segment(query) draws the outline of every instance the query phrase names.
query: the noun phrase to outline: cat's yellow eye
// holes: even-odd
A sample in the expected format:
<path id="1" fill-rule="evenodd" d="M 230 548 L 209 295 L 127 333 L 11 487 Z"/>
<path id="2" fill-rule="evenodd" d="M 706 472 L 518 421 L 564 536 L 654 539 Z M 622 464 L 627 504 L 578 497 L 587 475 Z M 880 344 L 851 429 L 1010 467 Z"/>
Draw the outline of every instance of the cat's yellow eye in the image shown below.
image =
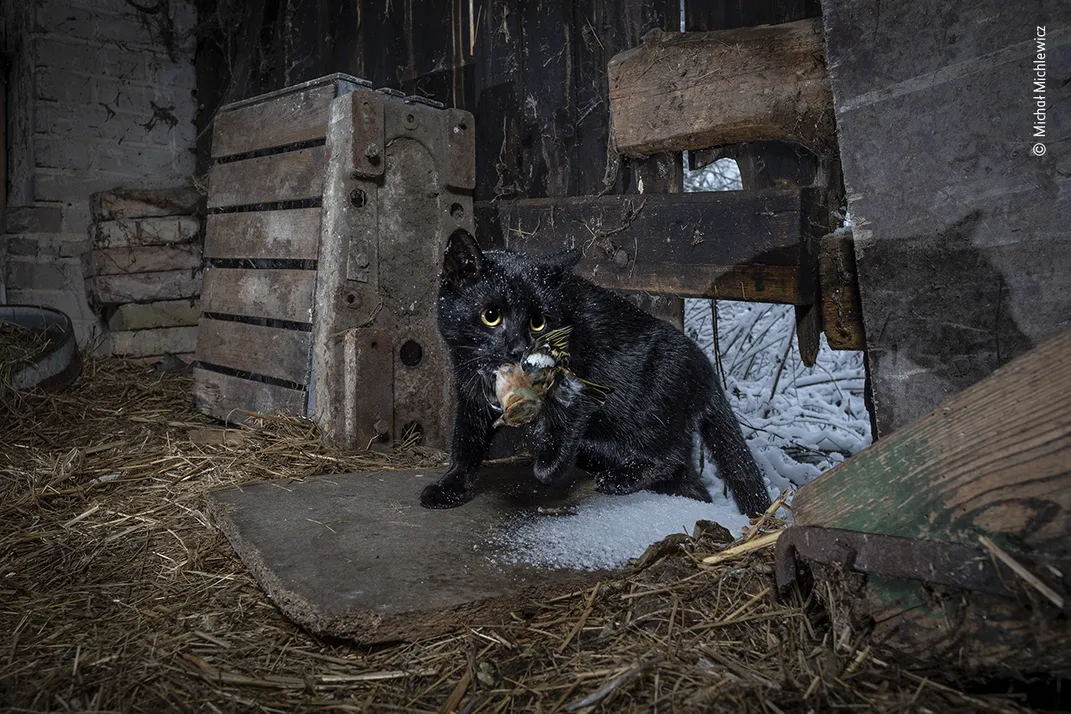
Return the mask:
<path id="1" fill-rule="evenodd" d="M 481 320 L 483 324 L 489 327 L 494 327 L 498 325 L 502 322 L 502 317 L 500 311 L 494 307 L 487 307 L 481 314 Z"/>
<path id="2" fill-rule="evenodd" d="M 532 332 L 542 332 L 546 327 L 546 321 L 543 315 L 537 315 L 530 318 L 529 327 Z"/>

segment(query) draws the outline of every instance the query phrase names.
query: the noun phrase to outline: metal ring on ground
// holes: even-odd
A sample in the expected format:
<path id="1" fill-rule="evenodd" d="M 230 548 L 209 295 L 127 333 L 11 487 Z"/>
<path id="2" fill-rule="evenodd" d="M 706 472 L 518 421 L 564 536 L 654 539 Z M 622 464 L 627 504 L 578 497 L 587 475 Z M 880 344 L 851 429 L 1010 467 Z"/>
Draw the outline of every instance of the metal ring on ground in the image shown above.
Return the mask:
<path id="1" fill-rule="evenodd" d="M 48 307 L 27 305 L 0 305 L 0 321 L 31 329 L 43 329 L 51 333 L 43 350 L 27 359 L 20 360 L 11 373 L 8 386 L 16 390 L 28 390 L 37 387 L 53 389 L 68 385 L 80 374 L 82 363 L 70 318 L 63 312 Z"/>

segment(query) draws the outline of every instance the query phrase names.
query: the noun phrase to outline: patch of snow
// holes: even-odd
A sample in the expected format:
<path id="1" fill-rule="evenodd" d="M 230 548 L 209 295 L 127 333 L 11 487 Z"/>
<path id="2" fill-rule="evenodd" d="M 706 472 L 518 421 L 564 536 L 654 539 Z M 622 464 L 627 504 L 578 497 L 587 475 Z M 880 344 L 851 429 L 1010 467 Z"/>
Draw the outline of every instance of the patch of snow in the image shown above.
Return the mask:
<path id="1" fill-rule="evenodd" d="M 794 330 L 793 306 L 717 301 L 719 348 L 726 392 L 752 452 L 771 485 L 771 494 L 790 486 L 799 487 L 871 444 L 870 422 L 863 395 L 865 377 L 862 352 L 830 350 L 823 334 L 816 365 L 808 369 L 799 359 Z M 685 330 L 709 356 L 715 354 L 710 301 L 686 300 Z"/>
<path id="2" fill-rule="evenodd" d="M 748 522 L 732 501 L 722 497 L 719 490 L 713 503 L 702 503 L 693 499 L 643 492 L 623 496 L 595 495 L 578 507 L 575 513 L 566 515 L 524 514 L 517 517 L 501 531 L 491 536 L 492 543 L 501 554 L 496 557 L 508 562 L 562 569 L 587 570 L 612 569 L 624 566 L 629 559 L 639 557 L 649 545 L 672 533 L 691 532 L 698 520 L 714 521 L 737 535 Z"/>

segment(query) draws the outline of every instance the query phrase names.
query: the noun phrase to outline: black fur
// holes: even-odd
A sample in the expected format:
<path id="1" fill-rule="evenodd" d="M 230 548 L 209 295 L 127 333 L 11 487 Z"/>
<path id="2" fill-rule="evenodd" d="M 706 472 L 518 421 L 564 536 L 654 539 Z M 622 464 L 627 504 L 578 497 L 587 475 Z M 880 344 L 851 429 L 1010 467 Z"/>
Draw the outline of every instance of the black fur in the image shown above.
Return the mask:
<path id="1" fill-rule="evenodd" d="M 451 355 L 458 399 L 449 471 L 421 494 L 424 507 L 450 508 L 472 499 L 475 473 L 486 456 L 496 415 L 491 406 L 493 371 L 505 363 L 517 360 L 533 339 L 528 326 L 530 317 L 543 315 L 549 329 L 573 325 L 569 341 L 570 367 L 577 376 L 613 388 L 602 407 L 592 400 L 572 399 L 555 385 L 536 421 L 525 428 L 535 456 L 534 476 L 546 484 L 562 478 L 574 463 L 593 475 L 598 490 L 621 495 L 644 489 L 710 501 L 693 464 L 694 434 L 699 430 L 739 508 L 750 516 L 763 512 L 770 502 L 762 477 L 746 445 L 710 361 L 692 341 L 665 322 L 658 320 L 618 295 L 571 273 L 581 254 L 575 250 L 540 259 L 506 251 L 481 251 L 469 233 L 459 229 L 450 239 L 444 259 L 438 302 L 439 329 Z M 488 305 L 498 308 L 504 319 L 494 328 L 482 324 L 480 314 Z"/>

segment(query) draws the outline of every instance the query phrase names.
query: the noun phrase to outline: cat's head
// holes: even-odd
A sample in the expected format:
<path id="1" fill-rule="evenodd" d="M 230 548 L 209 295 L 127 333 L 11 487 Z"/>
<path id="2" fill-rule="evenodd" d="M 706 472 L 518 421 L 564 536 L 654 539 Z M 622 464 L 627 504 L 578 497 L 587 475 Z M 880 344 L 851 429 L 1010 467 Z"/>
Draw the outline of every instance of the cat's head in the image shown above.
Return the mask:
<path id="1" fill-rule="evenodd" d="M 542 334 L 564 326 L 562 282 L 581 257 L 579 250 L 570 250 L 543 257 L 498 250 L 482 251 L 472 236 L 463 229 L 458 229 L 450 236 L 444 256 L 438 302 L 438 314 L 440 331 L 459 364 L 488 373 L 509 362 L 516 362 L 524 351 Z"/>

